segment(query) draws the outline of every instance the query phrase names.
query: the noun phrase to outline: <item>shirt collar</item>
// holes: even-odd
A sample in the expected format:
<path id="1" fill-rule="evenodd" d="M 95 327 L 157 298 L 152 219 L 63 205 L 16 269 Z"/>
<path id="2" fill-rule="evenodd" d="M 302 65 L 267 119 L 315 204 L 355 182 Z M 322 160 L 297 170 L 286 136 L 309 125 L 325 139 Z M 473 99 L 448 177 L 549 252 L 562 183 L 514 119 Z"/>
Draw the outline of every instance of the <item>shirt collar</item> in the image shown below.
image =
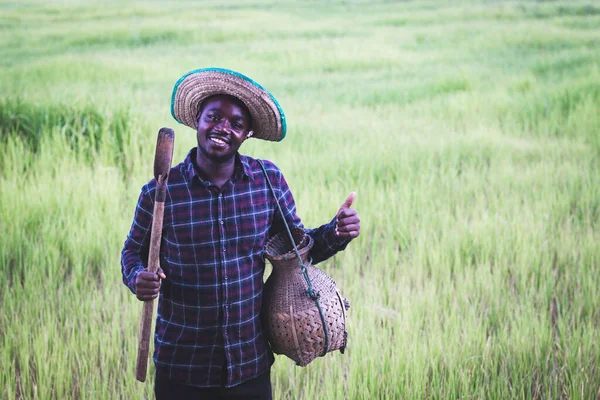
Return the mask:
<path id="1" fill-rule="evenodd" d="M 253 180 L 253 172 L 249 164 L 248 157 L 242 155 L 237 152 L 235 158 L 235 171 L 232 179 L 235 183 L 239 181 L 244 177 L 242 176 L 246 176 L 251 180 Z M 204 182 L 204 180 L 199 176 L 195 167 L 194 166 L 194 162 L 196 155 L 197 148 L 192 148 L 188 153 L 184 161 L 184 170 L 185 174 L 190 182 L 192 181 L 194 177 L 197 177 L 200 182 Z"/>
<path id="2" fill-rule="evenodd" d="M 249 162 L 248 157 L 245 156 L 238 153 L 237 155 L 237 159 L 240 163 L 243 168 L 243 174 L 248 177 L 251 181 L 254 179 L 254 174 L 252 169 L 250 166 Z"/>

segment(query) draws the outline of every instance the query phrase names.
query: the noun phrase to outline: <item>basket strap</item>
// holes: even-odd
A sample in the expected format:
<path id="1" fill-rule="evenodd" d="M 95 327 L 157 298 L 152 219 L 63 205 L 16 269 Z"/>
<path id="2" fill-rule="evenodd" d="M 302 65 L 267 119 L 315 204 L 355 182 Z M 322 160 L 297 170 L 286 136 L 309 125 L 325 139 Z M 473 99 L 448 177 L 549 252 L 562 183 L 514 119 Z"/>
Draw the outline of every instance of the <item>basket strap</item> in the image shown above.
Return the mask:
<path id="1" fill-rule="evenodd" d="M 279 212 L 283 221 L 293 247 L 300 264 L 300 274 L 303 276 L 307 283 L 307 290 L 306 292 L 307 296 L 314 300 L 317 306 L 321 319 L 325 337 L 325 348 L 321 356 L 324 356 L 329 350 L 329 338 L 328 331 L 323 311 L 319 302 L 320 293 L 316 292 L 312 285 L 308 272 L 307 266 L 303 263 L 301 255 L 300 255 L 290 229 L 280 206 L 278 198 L 271 183 L 265 168 L 261 160 L 260 159 L 256 159 L 260 165 L 270 190 L 274 197 Z M 313 261 L 309 260 L 309 265 Z"/>

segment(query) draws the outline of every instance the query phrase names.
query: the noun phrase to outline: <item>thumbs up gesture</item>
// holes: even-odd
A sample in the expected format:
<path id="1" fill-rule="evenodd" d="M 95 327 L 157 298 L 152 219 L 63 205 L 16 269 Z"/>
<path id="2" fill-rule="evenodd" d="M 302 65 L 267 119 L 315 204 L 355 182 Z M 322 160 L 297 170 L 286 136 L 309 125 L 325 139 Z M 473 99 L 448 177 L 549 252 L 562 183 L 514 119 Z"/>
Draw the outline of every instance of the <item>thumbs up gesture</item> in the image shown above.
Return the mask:
<path id="1" fill-rule="evenodd" d="M 357 237 L 360 233 L 360 220 L 357 211 L 351 208 L 351 207 L 356 197 L 356 192 L 351 192 L 346 199 L 337 212 L 335 232 L 337 236 L 350 239 Z"/>

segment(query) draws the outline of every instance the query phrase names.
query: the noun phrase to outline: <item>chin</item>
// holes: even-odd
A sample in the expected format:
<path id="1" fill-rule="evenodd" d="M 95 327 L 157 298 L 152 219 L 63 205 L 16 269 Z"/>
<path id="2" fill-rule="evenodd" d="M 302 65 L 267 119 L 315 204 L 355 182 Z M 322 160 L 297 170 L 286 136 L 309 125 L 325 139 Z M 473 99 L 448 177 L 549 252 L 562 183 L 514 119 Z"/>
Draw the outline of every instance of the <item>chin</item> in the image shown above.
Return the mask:
<path id="1" fill-rule="evenodd" d="M 234 159 L 235 153 L 234 154 L 220 155 L 214 157 L 213 160 L 216 162 L 222 163 L 227 162 L 233 159 Z"/>
<path id="2" fill-rule="evenodd" d="M 208 158 L 214 162 L 221 163 L 227 162 L 234 158 L 236 153 L 235 150 L 234 152 L 220 153 L 210 153 L 206 154 Z"/>

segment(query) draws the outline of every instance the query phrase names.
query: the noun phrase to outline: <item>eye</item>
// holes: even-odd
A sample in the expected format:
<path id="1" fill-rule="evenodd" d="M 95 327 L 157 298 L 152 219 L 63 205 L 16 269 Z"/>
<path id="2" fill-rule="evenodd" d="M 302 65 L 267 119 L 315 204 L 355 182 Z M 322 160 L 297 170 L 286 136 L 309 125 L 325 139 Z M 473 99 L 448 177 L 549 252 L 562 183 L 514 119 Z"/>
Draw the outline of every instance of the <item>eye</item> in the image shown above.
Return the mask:
<path id="1" fill-rule="evenodd" d="M 215 112 L 206 114 L 206 118 L 211 121 L 215 122 L 219 121 L 220 117 L 221 116 L 217 113 L 213 113 Z"/>

